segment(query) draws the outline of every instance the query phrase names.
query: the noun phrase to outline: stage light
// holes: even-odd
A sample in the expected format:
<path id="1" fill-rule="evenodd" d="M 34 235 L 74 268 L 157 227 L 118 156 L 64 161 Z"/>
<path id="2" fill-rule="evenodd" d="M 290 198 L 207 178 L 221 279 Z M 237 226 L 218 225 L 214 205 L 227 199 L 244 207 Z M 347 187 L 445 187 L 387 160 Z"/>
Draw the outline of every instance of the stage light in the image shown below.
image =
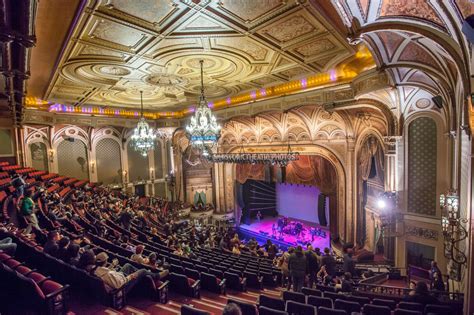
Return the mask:
<path id="1" fill-rule="evenodd" d="M 385 200 L 380 199 L 377 201 L 377 205 L 379 209 L 384 209 L 386 207 L 386 203 Z"/>

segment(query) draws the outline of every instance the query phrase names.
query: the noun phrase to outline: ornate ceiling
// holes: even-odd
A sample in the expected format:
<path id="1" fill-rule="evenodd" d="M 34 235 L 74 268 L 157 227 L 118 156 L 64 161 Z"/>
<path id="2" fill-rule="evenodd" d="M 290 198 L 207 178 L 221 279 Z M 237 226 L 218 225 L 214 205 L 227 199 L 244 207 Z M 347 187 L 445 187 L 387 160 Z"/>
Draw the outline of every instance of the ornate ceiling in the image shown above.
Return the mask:
<path id="1" fill-rule="evenodd" d="M 199 60 L 204 59 L 206 95 L 211 99 L 230 97 L 242 92 L 287 82 L 307 75 L 325 71 L 354 54 L 354 49 L 331 25 L 311 3 L 305 1 L 265 0 L 228 0 L 212 1 L 166 0 L 142 0 L 138 1 L 120 0 L 89 0 L 83 9 L 51 79 L 45 95 L 33 95 L 50 101 L 72 105 L 97 105 L 117 107 L 137 107 L 139 103 L 139 90 L 143 90 L 145 106 L 149 110 L 180 110 L 195 102 L 199 88 Z"/>

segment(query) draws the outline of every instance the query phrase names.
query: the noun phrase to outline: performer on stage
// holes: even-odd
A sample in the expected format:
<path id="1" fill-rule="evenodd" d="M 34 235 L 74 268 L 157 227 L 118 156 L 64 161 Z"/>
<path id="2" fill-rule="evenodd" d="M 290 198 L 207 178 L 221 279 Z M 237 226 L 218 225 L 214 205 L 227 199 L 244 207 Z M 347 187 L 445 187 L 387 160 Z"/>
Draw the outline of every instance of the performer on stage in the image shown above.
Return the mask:
<path id="1" fill-rule="evenodd" d="M 262 215 L 260 211 L 261 210 L 259 210 L 256 215 L 257 220 L 260 222 L 262 217 Z"/>

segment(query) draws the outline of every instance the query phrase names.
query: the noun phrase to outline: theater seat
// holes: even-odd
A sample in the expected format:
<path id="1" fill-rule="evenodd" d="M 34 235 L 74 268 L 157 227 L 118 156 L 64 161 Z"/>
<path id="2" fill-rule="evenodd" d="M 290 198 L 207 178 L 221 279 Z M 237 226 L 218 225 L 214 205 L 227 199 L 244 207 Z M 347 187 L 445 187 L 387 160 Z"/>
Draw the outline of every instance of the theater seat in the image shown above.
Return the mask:
<path id="1" fill-rule="evenodd" d="M 189 278 L 182 274 L 171 273 L 169 276 L 170 286 L 171 290 L 175 291 L 182 294 L 195 298 L 200 298 L 200 280 L 196 280 Z"/>
<path id="2" fill-rule="evenodd" d="M 239 306 L 242 312 L 242 315 L 259 315 L 258 310 L 255 304 L 249 303 L 247 303 L 231 299 L 228 299 L 227 305 L 228 304 L 233 303 Z"/>
<path id="3" fill-rule="evenodd" d="M 349 315 L 345 312 L 347 311 L 323 307 L 318 307 L 317 311 L 317 315 Z"/>
<path id="4" fill-rule="evenodd" d="M 322 297 L 322 292 L 319 290 L 306 287 L 303 287 L 302 289 L 302 293 L 308 296 L 308 295 Z"/>
<path id="5" fill-rule="evenodd" d="M 203 310 L 197 309 L 189 305 L 182 305 L 181 308 L 181 315 L 210 315 L 212 314 L 208 312 Z"/>
<path id="6" fill-rule="evenodd" d="M 202 272 L 201 275 L 201 285 L 202 289 L 215 293 L 220 294 L 225 294 L 226 290 L 226 279 L 220 279 L 213 275 L 208 273 Z"/>
<path id="7" fill-rule="evenodd" d="M 393 313 L 393 315 L 423 315 L 423 313 L 418 311 L 409 310 L 403 309 L 398 309 L 397 307 Z"/>
<path id="8" fill-rule="evenodd" d="M 449 306 L 429 304 L 425 306 L 425 308 L 424 313 L 427 314 L 439 315 L 452 314 L 453 312 L 451 308 Z"/>
<path id="9" fill-rule="evenodd" d="M 351 314 L 353 312 L 360 312 L 361 308 L 361 306 L 356 302 L 352 302 L 339 299 L 336 299 L 334 304 L 334 308 L 337 309 L 344 310 L 349 314 Z"/>
<path id="10" fill-rule="evenodd" d="M 288 312 L 287 312 L 283 310 L 278 310 L 263 306 L 258 307 L 259 315 L 288 315 Z"/>
<path id="11" fill-rule="evenodd" d="M 303 303 L 300 303 L 295 301 L 289 300 L 291 301 L 287 301 L 286 311 L 291 315 L 291 314 L 296 315 L 315 315 L 316 313 L 316 309 L 314 306 Z"/>
<path id="12" fill-rule="evenodd" d="M 396 301 L 387 299 L 373 299 L 372 302 L 372 304 L 382 306 L 386 306 L 393 310 L 395 309 L 397 305 Z"/>
<path id="13" fill-rule="evenodd" d="M 329 298 L 314 296 L 308 296 L 307 299 L 308 299 L 307 303 L 316 307 L 322 307 L 333 308 L 333 301 Z"/>
<path id="14" fill-rule="evenodd" d="M 391 315 L 391 309 L 387 306 L 382 306 L 370 304 L 366 304 L 363 306 L 362 313 L 364 315 Z"/>
<path id="15" fill-rule="evenodd" d="M 288 301 L 295 301 L 301 303 L 306 303 L 306 297 L 305 295 L 301 293 L 288 291 L 284 291 L 283 294 L 283 299 L 285 302 Z"/>
<path id="16" fill-rule="evenodd" d="M 422 312 L 424 311 L 424 305 L 419 303 L 407 302 L 400 302 L 398 305 L 399 310 L 400 309 L 409 310 L 415 311 Z"/>
<path id="17" fill-rule="evenodd" d="M 246 278 L 238 277 L 240 276 L 234 273 L 226 272 L 224 274 L 224 278 L 226 279 L 227 287 L 240 291 L 246 291 Z"/>
<path id="18" fill-rule="evenodd" d="M 283 299 L 271 297 L 264 295 L 260 295 L 259 298 L 259 306 L 263 306 L 272 309 L 281 311 L 285 311 L 285 302 Z"/>
<path id="19" fill-rule="evenodd" d="M 247 280 L 247 286 L 261 290 L 262 288 L 263 290 L 263 277 L 258 275 L 259 274 L 255 273 L 246 271 L 244 272 L 244 276 Z"/>

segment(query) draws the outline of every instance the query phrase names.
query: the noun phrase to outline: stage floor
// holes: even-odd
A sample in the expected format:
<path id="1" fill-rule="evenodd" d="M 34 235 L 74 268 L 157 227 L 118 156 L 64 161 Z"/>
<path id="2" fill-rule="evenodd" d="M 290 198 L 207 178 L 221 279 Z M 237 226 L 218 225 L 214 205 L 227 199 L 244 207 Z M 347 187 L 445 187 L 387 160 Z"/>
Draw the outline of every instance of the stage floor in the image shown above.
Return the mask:
<path id="1" fill-rule="evenodd" d="M 314 223 L 299 221 L 303 224 L 306 229 L 306 233 L 302 237 L 298 237 L 293 235 L 282 233 L 283 240 L 279 240 L 279 235 L 277 234 L 278 243 L 285 243 L 281 245 L 292 246 L 297 246 L 298 241 L 304 241 L 305 244 L 310 243 L 312 244 L 314 248 L 320 248 L 322 252 L 325 247 L 330 247 L 330 236 L 328 228 L 321 227 Z M 246 230 L 257 234 L 262 237 L 272 239 L 272 241 L 276 241 L 275 238 L 272 238 L 272 226 L 273 224 L 277 225 L 278 218 L 266 218 L 259 221 L 255 220 L 250 224 L 240 224 L 239 228 L 242 230 Z M 314 241 L 311 241 L 311 236 L 309 233 L 309 227 L 316 227 L 320 228 L 326 232 L 326 237 L 315 236 Z"/>

